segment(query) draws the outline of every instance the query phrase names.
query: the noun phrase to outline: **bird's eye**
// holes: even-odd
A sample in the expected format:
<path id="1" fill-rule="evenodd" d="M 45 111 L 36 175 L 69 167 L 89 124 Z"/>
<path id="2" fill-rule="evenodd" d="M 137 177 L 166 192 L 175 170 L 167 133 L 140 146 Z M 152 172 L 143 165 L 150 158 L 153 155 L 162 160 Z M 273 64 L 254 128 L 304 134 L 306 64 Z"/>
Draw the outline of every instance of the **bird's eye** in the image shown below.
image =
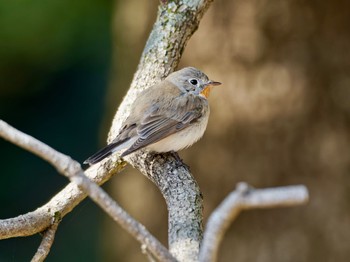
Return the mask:
<path id="1" fill-rule="evenodd" d="M 197 79 L 190 79 L 189 81 L 192 85 L 196 86 L 198 83 Z"/>

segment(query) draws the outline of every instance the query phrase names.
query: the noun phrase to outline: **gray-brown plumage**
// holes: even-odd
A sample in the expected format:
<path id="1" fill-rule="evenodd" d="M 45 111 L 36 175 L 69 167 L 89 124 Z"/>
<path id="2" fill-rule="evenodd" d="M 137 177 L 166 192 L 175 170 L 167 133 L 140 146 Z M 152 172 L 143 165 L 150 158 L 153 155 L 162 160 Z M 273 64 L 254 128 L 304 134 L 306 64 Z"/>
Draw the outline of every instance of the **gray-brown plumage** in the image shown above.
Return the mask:
<path id="1" fill-rule="evenodd" d="M 84 163 L 93 164 L 98 162 L 115 152 L 125 150 L 121 155 L 122 157 L 134 152 L 142 148 L 157 152 L 177 151 L 190 146 L 202 137 L 207 125 L 209 114 L 209 107 L 207 99 L 211 87 L 220 84 L 219 82 L 210 81 L 206 75 L 196 68 L 188 67 L 171 74 L 161 82 L 140 93 L 140 94 L 134 102 L 129 116 L 125 121 L 120 132 L 114 140 L 110 144 L 87 159 Z"/>

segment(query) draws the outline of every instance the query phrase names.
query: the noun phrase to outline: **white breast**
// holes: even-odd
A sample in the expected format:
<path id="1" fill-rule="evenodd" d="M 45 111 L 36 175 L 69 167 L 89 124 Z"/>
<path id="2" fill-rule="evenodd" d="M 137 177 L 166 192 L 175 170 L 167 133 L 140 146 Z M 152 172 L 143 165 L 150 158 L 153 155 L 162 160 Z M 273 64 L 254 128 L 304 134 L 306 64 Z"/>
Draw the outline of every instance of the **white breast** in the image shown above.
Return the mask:
<path id="1" fill-rule="evenodd" d="M 190 146 L 199 140 L 203 135 L 205 131 L 208 122 L 209 114 L 209 110 L 200 120 L 188 127 L 151 145 L 147 146 L 147 149 L 157 152 L 162 152 L 177 151 L 181 150 Z"/>

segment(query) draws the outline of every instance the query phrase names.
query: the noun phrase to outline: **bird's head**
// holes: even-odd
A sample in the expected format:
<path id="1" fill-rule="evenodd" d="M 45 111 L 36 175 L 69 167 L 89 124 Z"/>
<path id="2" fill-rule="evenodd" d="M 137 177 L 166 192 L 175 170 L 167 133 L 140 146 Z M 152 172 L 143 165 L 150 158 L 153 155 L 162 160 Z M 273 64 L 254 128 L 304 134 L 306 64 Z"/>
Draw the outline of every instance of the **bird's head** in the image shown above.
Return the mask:
<path id="1" fill-rule="evenodd" d="M 186 67 L 182 69 L 177 71 L 176 71 L 169 75 L 166 79 L 178 87 L 181 91 L 191 93 L 195 95 L 199 95 L 203 97 L 208 98 L 212 87 L 215 86 L 221 85 L 221 83 L 215 81 L 209 80 L 208 76 L 199 70 L 193 67 Z"/>

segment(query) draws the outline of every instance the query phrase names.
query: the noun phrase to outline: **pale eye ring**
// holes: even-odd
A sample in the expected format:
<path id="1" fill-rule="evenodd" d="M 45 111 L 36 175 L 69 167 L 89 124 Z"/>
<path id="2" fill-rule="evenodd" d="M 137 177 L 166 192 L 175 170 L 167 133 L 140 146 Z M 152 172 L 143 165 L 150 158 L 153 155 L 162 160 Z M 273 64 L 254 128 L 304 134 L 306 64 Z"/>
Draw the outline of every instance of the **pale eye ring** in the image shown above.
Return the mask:
<path id="1" fill-rule="evenodd" d="M 194 86 L 197 86 L 198 84 L 198 80 L 194 78 L 193 79 L 189 79 L 189 83 Z"/>

